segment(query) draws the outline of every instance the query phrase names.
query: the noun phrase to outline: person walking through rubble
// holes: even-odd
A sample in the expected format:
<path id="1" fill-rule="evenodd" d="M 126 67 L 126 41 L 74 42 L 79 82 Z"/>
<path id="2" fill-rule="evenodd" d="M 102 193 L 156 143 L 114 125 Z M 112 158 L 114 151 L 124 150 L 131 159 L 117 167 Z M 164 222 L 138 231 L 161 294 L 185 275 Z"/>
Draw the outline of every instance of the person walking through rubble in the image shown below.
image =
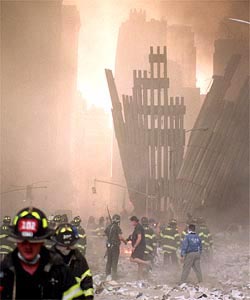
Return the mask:
<path id="1" fill-rule="evenodd" d="M 150 226 L 149 228 L 149 222 L 147 217 L 142 217 L 141 219 L 141 223 L 144 229 L 145 235 L 145 237 L 146 247 L 144 252 L 145 256 L 145 260 L 148 260 L 152 262 L 154 261 L 154 258 L 156 254 L 157 246 L 156 239 L 156 235 L 154 231 Z"/>
<path id="2" fill-rule="evenodd" d="M 195 225 L 191 224 L 190 224 L 188 228 L 188 233 L 185 237 L 182 243 L 181 250 L 181 256 L 184 263 L 183 264 L 183 269 L 181 277 L 181 283 L 187 282 L 186 281 L 191 270 L 192 267 L 198 279 L 198 282 L 202 282 L 202 274 L 200 265 L 200 261 L 202 250 L 202 243 L 200 238 L 195 232 Z"/>
<path id="3" fill-rule="evenodd" d="M 127 245 L 127 241 L 123 238 L 122 233 L 122 231 L 120 227 L 120 216 L 116 214 L 112 217 L 111 223 L 107 227 L 104 232 L 107 237 L 107 241 L 106 245 L 107 249 L 106 254 L 107 258 L 106 269 L 106 275 L 108 280 L 112 278 L 112 280 L 117 280 L 117 270 L 120 252 L 120 245 L 122 240 Z"/>
<path id="4" fill-rule="evenodd" d="M 169 223 L 162 231 L 160 237 L 161 235 L 161 243 L 164 255 L 164 266 L 170 265 L 177 266 L 178 261 L 177 254 L 177 250 L 179 249 L 180 243 L 180 236 L 177 227 L 177 221 L 173 218 Z"/>
<path id="5" fill-rule="evenodd" d="M 139 280 L 143 278 L 143 268 L 146 266 L 151 267 L 151 262 L 149 261 L 144 260 L 144 253 L 146 248 L 145 235 L 144 229 L 142 225 L 139 223 L 139 219 L 135 216 L 131 216 L 130 220 L 134 229 L 134 230 L 131 237 L 132 245 L 132 253 L 130 259 L 131 262 L 139 264 L 138 265 L 138 270 L 137 279 Z"/>

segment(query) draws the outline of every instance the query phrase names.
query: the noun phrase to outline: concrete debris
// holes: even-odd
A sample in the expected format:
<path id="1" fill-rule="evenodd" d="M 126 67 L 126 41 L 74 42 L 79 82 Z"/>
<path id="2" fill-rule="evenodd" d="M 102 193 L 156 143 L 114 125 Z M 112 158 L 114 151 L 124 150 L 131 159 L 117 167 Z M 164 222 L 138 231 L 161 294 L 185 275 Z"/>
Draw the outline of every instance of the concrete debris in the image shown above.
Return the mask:
<path id="1" fill-rule="evenodd" d="M 119 268 L 119 277 L 117 281 L 111 280 L 107 280 L 105 274 L 99 274 L 94 276 L 95 300 L 132 300 L 136 299 L 141 300 L 211 300 L 250 300 L 249 266 L 250 260 L 248 245 L 230 244 L 223 243 L 222 245 L 216 243 L 212 262 L 210 266 L 206 268 L 203 266 L 204 283 L 199 284 L 195 284 L 195 277 L 190 273 L 190 282 L 181 284 L 178 283 L 181 273 L 181 265 L 173 272 L 169 267 L 168 269 L 162 268 L 162 264 L 163 258 L 161 254 L 157 257 L 161 265 L 155 265 L 149 278 L 140 281 L 136 280 L 136 266 L 130 264 L 128 257 L 124 258 L 120 257 Z"/>
<path id="2" fill-rule="evenodd" d="M 201 286 L 192 285 L 192 284 L 176 286 L 173 288 L 167 285 L 161 285 L 152 286 L 147 282 L 127 282 L 127 283 L 112 285 L 103 284 L 104 289 L 102 293 L 102 297 L 98 299 L 117 299 L 121 300 L 132 299 L 149 300 L 153 299 L 158 300 L 170 300 L 179 299 L 177 300 L 186 299 L 193 300 L 198 299 L 205 300 L 227 300 L 250 299 L 250 295 L 248 298 L 247 296 L 250 288 L 246 286 L 240 290 L 238 289 L 231 289 L 228 293 L 222 290 L 216 289 L 211 289 Z M 106 298 L 103 296 L 105 295 L 109 296 Z"/>

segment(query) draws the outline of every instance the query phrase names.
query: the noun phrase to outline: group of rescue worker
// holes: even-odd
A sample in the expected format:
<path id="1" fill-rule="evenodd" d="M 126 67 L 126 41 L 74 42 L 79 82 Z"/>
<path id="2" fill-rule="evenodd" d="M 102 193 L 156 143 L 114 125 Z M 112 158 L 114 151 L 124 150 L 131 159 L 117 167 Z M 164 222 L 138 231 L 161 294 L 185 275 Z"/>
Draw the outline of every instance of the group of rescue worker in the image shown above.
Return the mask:
<path id="1" fill-rule="evenodd" d="M 108 278 L 117 279 L 117 268 L 119 257 L 120 245 L 123 241 L 126 245 L 130 240 L 132 243 L 132 251 L 130 261 L 138 264 L 138 279 L 143 279 L 143 269 L 147 275 L 151 269 L 157 256 L 157 249 L 161 248 L 163 252 L 163 264 L 165 269 L 169 269 L 169 267 L 177 267 L 179 260 L 183 262 L 183 273 L 180 281 L 185 283 L 192 267 L 197 275 L 198 282 L 202 282 L 202 277 L 200 265 L 201 253 L 203 262 L 209 265 L 212 255 L 213 241 L 209 230 L 203 218 L 193 219 L 187 221 L 186 227 L 180 235 L 177 220 L 173 219 L 166 225 L 159 227 L 155 221 L 146 217 L 142 217 L 140 222 L 136 216 L 131 217 L 130 220 L 134 229 L 133 233 L 126 239 L 123 237 L 120 225 L 121 219 L 119 215 L 114 215 L 109 226 L 105 229 L 105 234 L 107 238 L 107 255 L 106 274 Z"/>
<path id="2" fill-rule="evenodd" d="M 106 238 L 106 279 L 118 280 L 118 271 L 117 273 L 121 241 L 126 245 L 131 242 L 131 254 L 130 261 L 138 265 L 137 279 L 143 279 L 154 266 L 155 261 L 158 256 L 158 249 L 162 249 L 164 268 L 175 267 L 179 264 L 179 261 L 183 261 L 183 268 L 181 281 L 185 283 L 192 267 L 196 274 L 198 281 L 202 282 L 202 275 L 200 265 L 201 258 L 207 263 L 211 260 L 213 243 L 212 237 L 203 217 L 189 219 L 185 228 L 182 232 L 175 219 L 171 219 L 169 223 L 161 226 L 153 218 L 142 217 L 140 221 L 136 216 L 132 216 L 130 220 L 133 230 L 132 234 L 125 238 L 120 227 L 121 219 L 120 215 L 116 214 L 109 218 L 100 217 L 97 224 L 93 216 L 89 217 L 85 230 L 81 225 L 81 216 L 74 217 L 70 223 L 66 215 L 56 215 L 47 219 L 42 211 L 33 207 L 29 207 L 18 212 L 11 223 L 11 216 L 5 216 L 1 225 L 0 242 L 1 267 L 0 272 L 0 299 L 93 299 L 94 295 L 92 276 L 86 259 L 87 241 L 91 250 L 102 245 L 98 243 L 99 238 Z"/>
<path id="3" fill-rule="evenodd" d="M 81 229 L 76 227 L 77 219 L 75 219 L 69 224 L 67 218 L 60 220 L 56 218 L 49 222 L 45 214 L 39 209 L 32 207 L 28 207 L 23 209 L 16 214 L 11 224 L 11 217 L 5 217 L 1 228 L 1 249 L 0 284 L 0 299 L 61 299 L 65 300 L 76 299 L 93 299 L 94 295 L 92 275 L 85 257 L 75 245 L 80 240 Z"/>

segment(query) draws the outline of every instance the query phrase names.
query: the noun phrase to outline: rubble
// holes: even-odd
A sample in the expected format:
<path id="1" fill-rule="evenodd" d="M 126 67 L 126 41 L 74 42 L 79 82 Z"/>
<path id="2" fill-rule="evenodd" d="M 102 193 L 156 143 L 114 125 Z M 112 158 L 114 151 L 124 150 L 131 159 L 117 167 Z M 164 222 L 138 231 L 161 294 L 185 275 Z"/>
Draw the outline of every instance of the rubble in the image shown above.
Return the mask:
<path id="1" fill-rule="evenodd" d="M 215 246 L 216 251 L 214 252 L 213 263 L 207 270 L 203 267 L 204 282 L 200 284 L 195 284 L 195 277 L 191 274 L 189 283 L 179 284 L 181 269 L 181 265 L 175 273 L 170 270 L 162 270 L 158 264 L 154 267 L 151 275 L 146 280 L 136 281 L 136 267 L 130 263 L 128 257 L 120 257 L 119 272 L 121 277 L 116 281 L 107 281 L 104 274 L 99 274 L 94 276 L 95 294 L 95 299 L 104 300 L 130 300 L 134 299 L 145 300 L 194 300 L 198 299 L 205 300 L 245 300 L 250 299 L 249 264 L 250 260 L 249 249 L 248 245 L 232 244 L 224 244 L 218 241 Z M 161 256 L 158 261 L 163 261 Z"/>

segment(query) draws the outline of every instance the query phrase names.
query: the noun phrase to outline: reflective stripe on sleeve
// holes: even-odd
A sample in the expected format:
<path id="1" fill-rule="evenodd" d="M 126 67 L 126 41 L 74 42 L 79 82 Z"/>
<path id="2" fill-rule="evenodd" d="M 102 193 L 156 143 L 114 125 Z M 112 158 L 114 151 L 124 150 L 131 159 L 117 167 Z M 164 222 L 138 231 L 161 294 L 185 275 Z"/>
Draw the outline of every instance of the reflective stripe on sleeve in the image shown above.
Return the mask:
<path id="1" fill-rule="evenodd" d="M 85 297 L 94 296 L 94 289 L 92 288 L 87 289 L 89 290 L 85 290 L 83 294 Z"/>
<path id="2" fill-rule="evenodd" d="M 79 284 L 76 284 L 74 285 L 66 291 L 63 294 L 62 300 L 71 300 L 84 294 L 84 291 L 80 288 Z"/>

